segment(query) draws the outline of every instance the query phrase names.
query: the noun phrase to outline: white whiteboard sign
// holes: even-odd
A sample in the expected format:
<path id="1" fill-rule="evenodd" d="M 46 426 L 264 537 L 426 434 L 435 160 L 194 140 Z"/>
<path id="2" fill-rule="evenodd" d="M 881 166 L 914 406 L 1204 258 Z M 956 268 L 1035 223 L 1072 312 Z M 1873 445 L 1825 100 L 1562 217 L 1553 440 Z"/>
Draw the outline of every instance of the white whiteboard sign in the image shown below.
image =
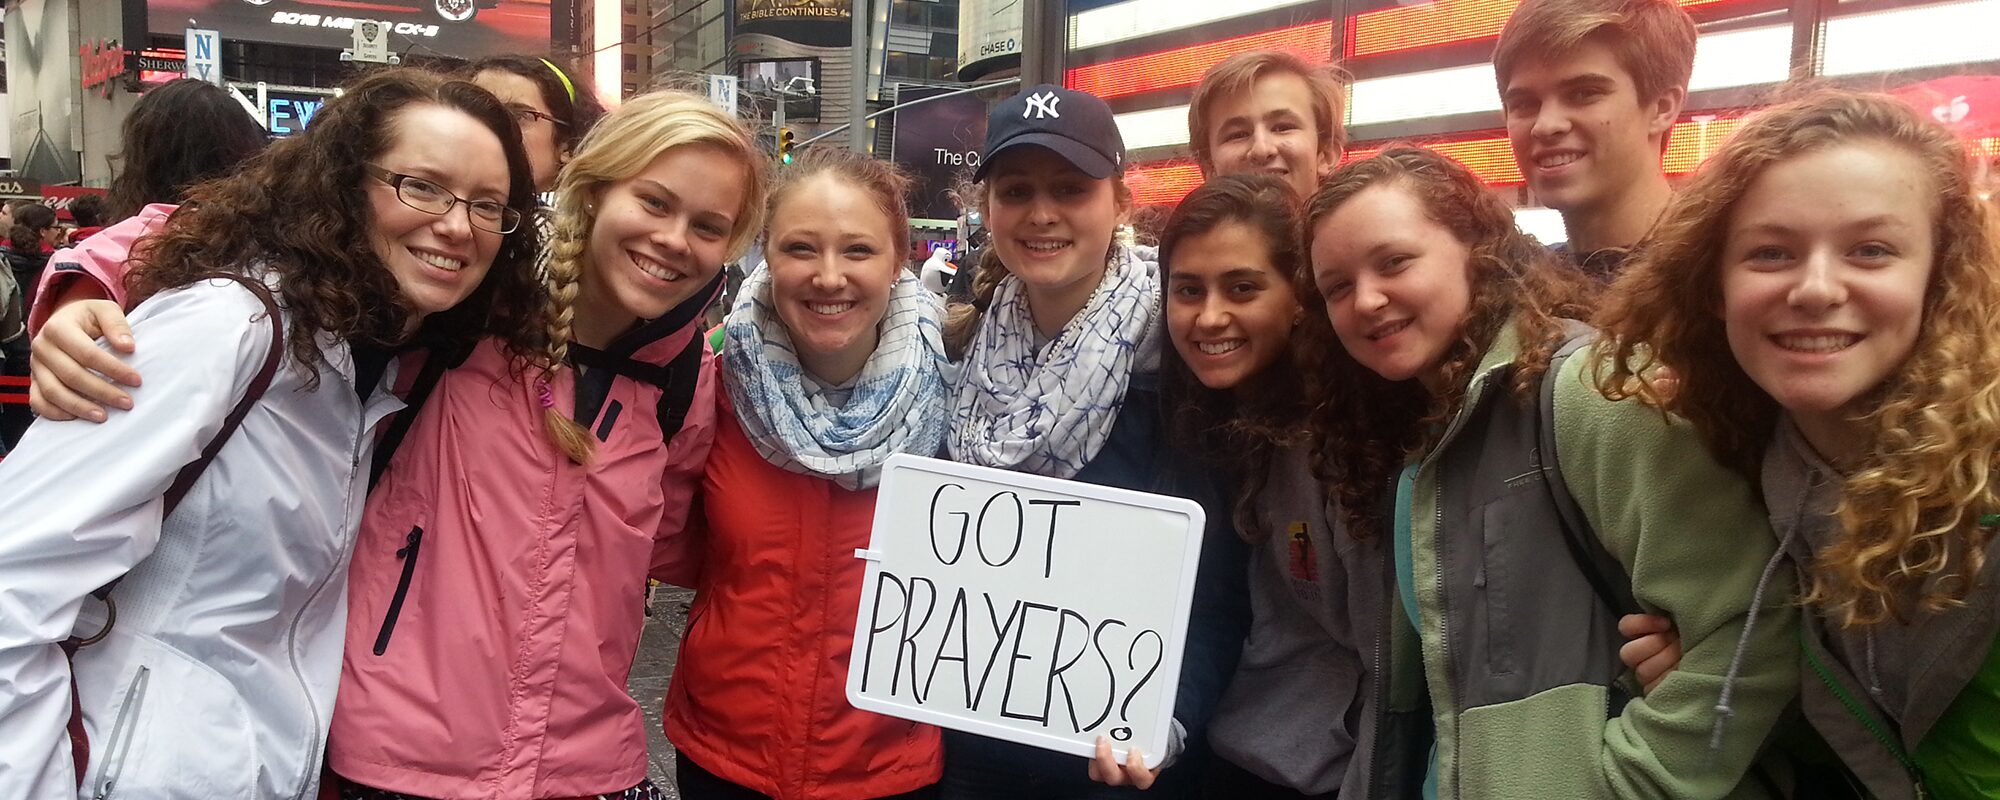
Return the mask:
<path id="1" fill-rule="evenodd" d="M 848 700 L 861 709 L 1086 757 L 1093 755 L 1098 735 L 1110 736 L 1121 763 L 1129 746 L 1138 745 L 1148 767 L 1156 767 L 1166 751 L 1204 525 L 1203 510 L 1192 501 L 899 454 L 885 462 L 869 547 L 856 555 L 868 559 L 847 683 Z"/>

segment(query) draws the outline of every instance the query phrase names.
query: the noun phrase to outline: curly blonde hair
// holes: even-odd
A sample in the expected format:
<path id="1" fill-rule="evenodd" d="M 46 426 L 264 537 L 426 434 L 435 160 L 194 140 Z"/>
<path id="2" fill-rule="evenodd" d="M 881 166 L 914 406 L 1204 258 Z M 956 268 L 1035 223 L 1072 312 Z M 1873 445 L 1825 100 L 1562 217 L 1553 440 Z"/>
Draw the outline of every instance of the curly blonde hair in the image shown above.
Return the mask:
<path id="1" fill-rule="evenodd" d="M 1992 533 L 1980 525 L 1980 514 L 1997 509 L 1993 470 L 2000 455 L 2000 246 L 1989 211 L 1973 190 L 1967 153 L 1952 135 L 1888 96 L 1827 91 L 1762 112 L 1748 120 L 1681 191 L 1600 312 L 1599 323 L 1609 334 L 1597 374 L 1608 397 L 1635 396 L 1688 419 L 1715 455 L 1754 479 L 1782 409 L 1736 362 L 1715 311 L 1722 307 L 1721 253 L 1736 204 L 1765 169 L 1788 158 L 1852 142 L 1880 143 L 1910 153 L 1922 163 L 1936 195 L 1935 262 L 1923 304 L 1923 323 L 1910 355 L 1871 397 L 1873 407 L 1861 418 L 1871 431 L 1865 457 L 1846 477 L 1837 513 L 1843 533 L 1813 561 L 1807 600 L 1847 628 L 1906 618 L 1913 606 L 1931 612 L 1963 604 L 1985 564 L 1984 551 Z M 1677 377 L 1671 386 L 1657 379 L 1661 366 Z"/>
<path id="2" fill-rule="evenodd" d="M 1472 305 L 1441 365 L 1443 393 L 1434 397 L 1414 379 L 1392 382 L 1353 359 L 1327 325 L 1300 326 L 1294 347 L 1319 354 L 1316 372 L 1308 382 L 1314 472 L 1332 487 L 1357 537 L 1364 537 L 1385 519 L 1384 488 L 1403 462 L 1436 446 L 1444 424 L 1463 406 L 1473 373 L 1511 316 L 1523 348 L 1514 363 L 1511 391 L 1516 398 L 1531 399 L 1553 353 L 1565 337 L 1561 318 L 1586 318 L 1593 289 L 1580 272 L 1560 266 L 1546 248 L 1516 226 L 1511 211 L 1465 167 L 1431 150 L 1394 144 L 1374 156 L 1340 167 L 1307 202 L 1300 226 L 1301 251 L 1309 256 L 1293 274 L 1301 298 L 1322 298 L 1309 260 L 1319 223 L 1362 192 L 1380 186 L 1409 192 L 1420 202 L 1430 220 L 1445 227 L 1469 249 L 1468 274 Z M 1308 316 L 1326 317 L 1324 302 L 1309 303 Z"/>
<path id="3" fill-rule="evenodd" d="M 605 186 L 636 175 L 673 148 L 697 145 L 717 147 L 732 155 L 744 168 L 747 189 L 727 243 L 727 261 L 742 257 L 761 228 L 768 187 L 763 158 L 751 136 L 736 120 L 704 97 L 680 90 L 661 90 L 634 97 L 600 120 L 578 146 L 575 156 L 564 166 L 555 187 L 554 227 L 547 273 L 548 297 L 541 320 L 549 335 L 543 379 L 548 380 L 566 361 L 571 340 L 575 301 L 586 265 L 588 240 L 596 220 L 595 201 Z M 552 407 L 543 414 L 549 440 L 577 463 L 587 463 L 593 451 L 593 439 L 583 427 Z"/>

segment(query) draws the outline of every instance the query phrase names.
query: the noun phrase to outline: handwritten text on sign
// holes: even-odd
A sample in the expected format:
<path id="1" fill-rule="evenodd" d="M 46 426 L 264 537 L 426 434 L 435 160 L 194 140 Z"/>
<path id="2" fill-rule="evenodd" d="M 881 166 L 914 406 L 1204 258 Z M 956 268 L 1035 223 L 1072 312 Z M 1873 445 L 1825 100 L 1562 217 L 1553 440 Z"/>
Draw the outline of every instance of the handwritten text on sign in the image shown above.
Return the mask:
<path id="1" fill-rule="evenodd" d="M 1201 509 L 1190 501 L 908 456 L 896 456 L 884 470 L 877 506 L 849 673 L 848 696 L 858 708 L 1080 755 L 1090 755 L 1099 735 L 1109 736 L 1120 751 L 1135 743 L 1154 766 L 1166 749 L 1203 521 Z"/>

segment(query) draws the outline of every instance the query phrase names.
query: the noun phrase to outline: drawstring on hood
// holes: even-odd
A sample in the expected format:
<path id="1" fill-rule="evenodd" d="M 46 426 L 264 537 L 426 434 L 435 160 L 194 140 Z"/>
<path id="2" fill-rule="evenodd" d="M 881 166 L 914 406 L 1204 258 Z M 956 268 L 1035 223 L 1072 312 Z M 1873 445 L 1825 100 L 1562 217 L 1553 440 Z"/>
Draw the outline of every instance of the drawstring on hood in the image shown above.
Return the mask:
<path id="1" fill-rule="evenodd" d="M 1743 629 L 1732 655 L 1715 711 L 1717 715 L 1713 724 L 1709 749 L 1711 758 L 1720 751 L 1728 722 L 1734 715 L 1731 699 L 1740 670 L 1761 610 L 1761 601 L 1777 568 L 1802 525 L 1794 524 L 1788 531 L 1764 567 L 1754 591 Z M 1805 511 L 1805 496 L 1803 492 L 1794 519 L 1802 518 Z"/>

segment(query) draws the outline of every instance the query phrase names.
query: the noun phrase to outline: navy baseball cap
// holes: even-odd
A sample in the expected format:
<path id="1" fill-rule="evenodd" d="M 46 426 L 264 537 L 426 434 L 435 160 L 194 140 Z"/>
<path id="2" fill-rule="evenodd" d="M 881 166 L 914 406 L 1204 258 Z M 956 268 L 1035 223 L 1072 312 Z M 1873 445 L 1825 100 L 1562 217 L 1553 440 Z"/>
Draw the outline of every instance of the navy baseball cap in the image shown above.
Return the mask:
<path id="1" fill-rule="evenodd" d="M 1055 152 L 1089 177 L 1101 179 L 1116 174 L 1126 152 L 1121 135 L 1108 106 L 1100 99 L 1090 94 L 1058 86 L 1044 84 L 1026 90 L 1000 103 L 990 111 L 981 161 L 973 176 L 974 180 L 983 180 L 998 157 L 1009 150 L 1024 146 L 1039 146 Z"/>

